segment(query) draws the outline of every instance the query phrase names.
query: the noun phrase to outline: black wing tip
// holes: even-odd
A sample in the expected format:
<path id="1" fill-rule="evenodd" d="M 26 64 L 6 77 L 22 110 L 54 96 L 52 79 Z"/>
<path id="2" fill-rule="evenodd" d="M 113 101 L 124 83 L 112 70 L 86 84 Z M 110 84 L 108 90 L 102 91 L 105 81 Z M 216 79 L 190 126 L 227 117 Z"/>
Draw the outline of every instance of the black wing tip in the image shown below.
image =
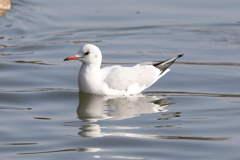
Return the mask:
<path id="1" fill-rule="evenodd" d="M 180 54 L 179 56 L 178 54 L 178 58 L 183 57 L 184 54 Z"/>

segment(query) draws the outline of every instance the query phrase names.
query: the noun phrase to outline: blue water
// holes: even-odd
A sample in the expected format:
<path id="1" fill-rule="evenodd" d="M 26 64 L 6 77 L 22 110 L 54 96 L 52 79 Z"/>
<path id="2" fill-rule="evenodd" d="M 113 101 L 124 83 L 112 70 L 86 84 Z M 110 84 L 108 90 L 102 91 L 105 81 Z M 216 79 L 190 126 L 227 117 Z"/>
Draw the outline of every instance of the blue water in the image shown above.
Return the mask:
<path id="1" fill-rule="evenodd" d="M 156 160 L 163 159 L 236 160 L 240 157 L 239 151 L 240 129 L 239 125 L 240 101 L 239 69 L 240 29 L 239 8 L 240 2 L 231 0 L 192 1 L 188 0 L 178 1 L 144 1 L 140 0 L 126 1 L 116 1 L 104 0 L 98 1 L 32 0 L 12 0 L 12 9 L 0 17 L 0 159 L 4 160 L 21 159 L 109 159 L 137 159 Z M 171 71 L 153 85 L 144 91 L 142 96 L 126 97 L 114 97 L 98 96 L 79 93 L 77 85 L 77 76 L 81 63 L 77 61 L 64 62 L 63 59 L 76 53 L 85 43 L 91 43 L 97 45 L 103 53 L 103 66 L 119 64 L 126 66 L 130 66 L 140 62 L 153 61 L 161 61 L 175 56 L 184 52 L 184 56 L 171 66 Z"/>

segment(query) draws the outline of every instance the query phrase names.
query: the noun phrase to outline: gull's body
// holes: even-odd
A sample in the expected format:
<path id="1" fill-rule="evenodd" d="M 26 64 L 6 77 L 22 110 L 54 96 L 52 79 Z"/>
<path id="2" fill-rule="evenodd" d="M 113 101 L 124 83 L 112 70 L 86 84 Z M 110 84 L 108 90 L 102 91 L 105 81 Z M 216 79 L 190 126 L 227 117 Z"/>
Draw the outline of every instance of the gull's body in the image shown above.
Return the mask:
<path id="1" fill-rule="evenodd" d="M 116 65 L 114 66 L 101 68 L 102 56 L 101 51 L 94 45 L 89 44 L 85 45 L 80 49 L 77 55 L 68 57 L 64 60 L 79 60 L 83 63 L 80 69 L 78 77 L 78 82 L 79 90 L 82 92 L 100 95 L 129 95 L 138 94 L 142 92 L 142 91 L 150 86 L 169 71 L 168 67 L 178 58 L 182 56 L 182 55 L 173 58 L 160 63 L 152 64 L 138 64 L 132 67 L 124 67 Z"/>

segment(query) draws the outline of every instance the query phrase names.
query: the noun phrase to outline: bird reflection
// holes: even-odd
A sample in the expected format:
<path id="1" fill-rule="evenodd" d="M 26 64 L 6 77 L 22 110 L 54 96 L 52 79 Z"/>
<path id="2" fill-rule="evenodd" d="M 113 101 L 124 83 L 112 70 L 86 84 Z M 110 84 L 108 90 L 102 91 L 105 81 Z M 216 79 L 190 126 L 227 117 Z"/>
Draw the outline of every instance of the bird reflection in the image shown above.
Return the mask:
<path id="1" fill-rule="evenodd" d="M 95 122 L 99 120 L 107 119 L 116 120 L 131 118 L 139 115 L 142 114 L 161 112 L 165 112 L 168 111 L 164 109 L 169 103 L 167 99 L 162 97 L 161 98 L 154 96 L 149 96 L 137 95 L 125 97 L 126 96 L 105 96 L 89 94 L 79 92 L 79 103 L 77 111 L 78 116 L 81 120 L 89 122 Z"/>
<path id="2" fill-rule="evenodd" d="M 89 94 L 79 92 L 79 104 L 77 110 L 78 118 L 85 122 L 96 122 L 100 120 L 118 120 L 131 118 L 142 114 L 162 112 L 166 112 L 165 107 L 170 104 L 166 98 L 153 96 L 136 95 L 127 97 L 123 96 L 105 96 Z M 109 133 L 102 133 L 101 128 L 98 124 L 94 123 L 88 123 L 90 124 L 80 126 L 81 132 L 78 134 L 83 137 L 100 137 L 111 134 Z"/>
<path id="3" fill-rule="evenodd" d="M 80 132 L 77 134 L 82 137 L 95 137 L 114 136 L 135 138 L 158 139 L 168 139 L 189 140 L 212 141 L 217 141 L 228 140 L 230 137 L 198 137 L 166 135 L 155 135 L 143 134 L 128 132 L 130 133 L 122 132 L 122 130 L 135 129 L 140 129 L 146 127 L 133 127 L 128 125 L 126 126 L 100 126 L 100 123 L 96 123 L 100 120 L 119 120 L 131 118 L 143 114 L 154 113 L 167 112 L 163 114 L 168 117 L 164 121 L 175 117 L 179 117 L 180 112 L 170 112 L 165 109 L 166 106 L 171 105 L 167 98 L 152 96 L 137 95 L 128 97 L 122 96 L 104 96 L 88 94 L 79 92 L 79 103 L 77 111 L 78 117 L 82 120 L 80 126 Z M 174 127 L 174 125 L 164 125 L 160 126 L 151 126 L 155 128 L 164 127 L 162 128 L 170 127 Z M 116 130 L 113 132 L 104 132 L 100 129 L 105 129 Z M 161 118 L 157 120 L 162 120 Z"/>

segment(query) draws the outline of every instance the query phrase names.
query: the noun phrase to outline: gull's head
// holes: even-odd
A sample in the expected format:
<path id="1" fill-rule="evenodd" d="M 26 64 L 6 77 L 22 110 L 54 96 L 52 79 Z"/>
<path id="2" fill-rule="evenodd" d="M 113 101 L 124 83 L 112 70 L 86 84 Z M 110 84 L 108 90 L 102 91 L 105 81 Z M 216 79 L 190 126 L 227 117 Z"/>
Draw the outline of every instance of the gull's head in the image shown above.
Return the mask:
<path id="1" fill-rule="evenodd" d="M 102 55 L 100 49 L 96 46 L 91 44 L 87 44 L 85 45 L 78 51 L 77 55 L 71 56 L 64 59 L 64 61 L 73 60 L 78 60 L 82 62 L 84 64 L 90 64 L 101 63 L 102 59 Z"/>

